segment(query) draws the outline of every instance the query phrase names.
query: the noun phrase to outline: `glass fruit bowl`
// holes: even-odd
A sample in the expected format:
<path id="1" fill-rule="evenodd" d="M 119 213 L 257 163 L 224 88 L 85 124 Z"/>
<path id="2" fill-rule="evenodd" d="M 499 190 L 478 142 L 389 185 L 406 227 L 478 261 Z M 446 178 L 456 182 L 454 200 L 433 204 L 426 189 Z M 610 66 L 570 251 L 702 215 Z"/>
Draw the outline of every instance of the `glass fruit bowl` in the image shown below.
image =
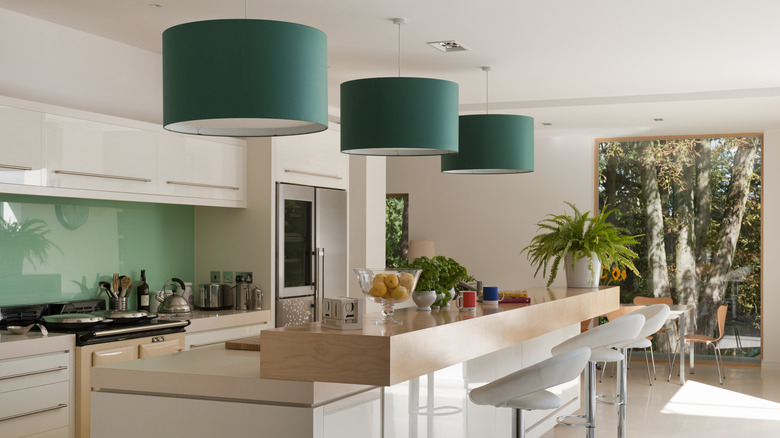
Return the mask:
<path id="1" fill-rule="evenodd" d="M 376 324 L 402 324 L 402 322 L 392 319 L 393 307 L 396 303 L 407 301 L 414 291 L 421 273 L 422 269 L 387 269 L 355 268 L 354 271 L 363 292 L 369 300 L 381 304 L 383 308 L 382 310 L 383 318 L 377 321 Z"/>

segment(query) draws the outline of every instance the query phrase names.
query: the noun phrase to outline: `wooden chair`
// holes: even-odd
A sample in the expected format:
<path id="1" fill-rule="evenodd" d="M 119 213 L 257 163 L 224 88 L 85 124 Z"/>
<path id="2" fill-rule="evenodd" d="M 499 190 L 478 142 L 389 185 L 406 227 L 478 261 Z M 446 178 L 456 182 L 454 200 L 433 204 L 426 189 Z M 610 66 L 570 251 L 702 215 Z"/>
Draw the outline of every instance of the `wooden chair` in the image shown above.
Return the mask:
<path id="1" fill-rule="evenodd" d="M 724 335 L 725 323 L 728 309 L 728 305 L 724 304 L 718 307 L 717 311 L 718 331 L 719 335 L 717 338 L 705 335 L 695 334 L 686 334 L 685 337 L 686 342 L 703 343 L 708 346 L 712 346 L 715 353 L 715 358 L 718 371 L 720 384 L 722 385 L 724 377 L 721 368 L 722 357 L 720 353 L 719 342 Z M 690 371 L 692 375 L 694 373 L 693 360 L 693 345 L 691 351 L 691 364 Z"/>
<path id="2" fill-rule="evenodd" d="M 669 306 L 673 306 L 673 301 L 671 297 L 652 297 L 638 296 L 633 299 L 633 304 L 638 305 L 644 305 L 644 306 L 656 304 L 665 304 Z M 671 346 L 670 331 L 674 331 L 674 338 L 677 339 L 677 330 L 675 324 L 670 324 L 671 330 L 663 327 L 656 332 L 656 334 L 663 334 L 666 340 L 669 360 L 669 368 L 671 371 L 672 365 L 672 358 L 674 351 Z M 654 379 L 655 377 L 655 368 L 654 370 Z"/>

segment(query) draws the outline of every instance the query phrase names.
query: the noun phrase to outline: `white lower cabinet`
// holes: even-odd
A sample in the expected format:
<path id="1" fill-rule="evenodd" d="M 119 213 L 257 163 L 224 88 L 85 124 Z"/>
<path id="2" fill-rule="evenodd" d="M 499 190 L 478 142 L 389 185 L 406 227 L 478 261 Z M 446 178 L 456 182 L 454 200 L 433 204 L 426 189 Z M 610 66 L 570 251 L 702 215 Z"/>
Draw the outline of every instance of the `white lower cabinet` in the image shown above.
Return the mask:
<path id="1" fill-rule="evenodd" d="M 39 437 L 72 437 L 71 417 L 72 409 L 72 386 L 73 370 L 70 352 L 60 352 L 5 360 L 0 362 L 0 437 L 10 438 L 34 436 Z"/>

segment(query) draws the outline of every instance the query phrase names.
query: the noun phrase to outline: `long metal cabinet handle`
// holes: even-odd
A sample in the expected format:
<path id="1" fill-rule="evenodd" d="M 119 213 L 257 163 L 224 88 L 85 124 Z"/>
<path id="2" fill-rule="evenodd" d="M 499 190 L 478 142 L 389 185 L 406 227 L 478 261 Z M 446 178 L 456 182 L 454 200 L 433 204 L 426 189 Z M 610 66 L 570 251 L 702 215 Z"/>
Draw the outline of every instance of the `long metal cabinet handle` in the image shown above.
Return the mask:
<path id="1" fill-rule="evenodd" d="M 315 321 L 321 320 L 323 291 L 324 291 L 324 248 L 315 248 L 315 308 L 316 314 Z"/>
<path id="2" fill-rule="evenodd" d="M 56 366 L 58 367 L 51 368 L 32 371 L 16 374 L 12 375 L 0 376 L 0 380 L 3 380 L 15 378 L 52 372 L 65 370 L 69 368 L 66 366 Z"/>
<path id="3" fill-rule="evenodd" d="M 178 181 L 166 181 L 167 184 L 178 185 L 198 187 L 211 188 L 231 190 L 240 190 L 240 188 L 235 186 L 216 185 L 199 183 L 194 183 Z"/>
<path id="4" fill-rule="evenodd" d="M 151 179 L 145 178 L 126 176 L 103 174 L 92 173 L 71 171 L 63 170 L 54 170 L 54 173 L 59 174 L 92 177 L 97 178 L 114 179 L 131 181 L 144 182 L 151 182 Z"/>
<path id="5" fill-rule="evenodd" d="M 33 167 L 24 166 L 12 165 L 4 164 L 0 164 L 0 168 L 5 169 L 19 170 L 26 171 L 31 171 Z"/>
<path id="6" fill-rule="evenodd" d="M 302 171 L 290 169 L 283 170 L 287 173 L 292 173 L 311 176 L 329 178 L 338 180 L 342 180 L 343 178 L 339 176 L 335 175 L 331 175 L 311 172 L 306 171 Z"/>
<path id="7" fill-rule="evenodd" d="M 0 418 L 0 422 L 31 415 L 55 410 L 60 409 L 67 407 L 67 404 L 61 403 L 57 405 L 45 408 L 14 415 Z"/>

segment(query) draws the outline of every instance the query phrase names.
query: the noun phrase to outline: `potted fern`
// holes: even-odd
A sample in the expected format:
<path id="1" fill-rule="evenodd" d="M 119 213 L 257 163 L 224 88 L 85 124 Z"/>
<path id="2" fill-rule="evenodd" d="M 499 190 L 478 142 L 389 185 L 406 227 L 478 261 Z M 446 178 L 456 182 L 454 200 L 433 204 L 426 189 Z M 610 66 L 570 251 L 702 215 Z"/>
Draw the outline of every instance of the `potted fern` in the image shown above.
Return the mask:
<path id="1" fill-rule="evenodd" d="M 573 214 L 547 215 L 547 218 L 537 223 L 540 233 L 533 237 L 530 244 L 523 249 L 532 265 L 536 267 L 534 278 L 540 270 L 546 278 L 549 266 L 548 288 L 556 278 L 559 266 L 563 259 L 566 271 L 568 287 L 598 287 L 601 269 L 601 265 L 625 267 L 640 276 L 632 260 L 638 255 L 628 247 L 638 243 L 637 236 L 629 236 L 624 229 L 615 226 L 606 220 L 617 210 L 606 207 L 591 218 L 589 212 L 582 213 L 573 203 L 565 202 L 573 210 Z"/>

